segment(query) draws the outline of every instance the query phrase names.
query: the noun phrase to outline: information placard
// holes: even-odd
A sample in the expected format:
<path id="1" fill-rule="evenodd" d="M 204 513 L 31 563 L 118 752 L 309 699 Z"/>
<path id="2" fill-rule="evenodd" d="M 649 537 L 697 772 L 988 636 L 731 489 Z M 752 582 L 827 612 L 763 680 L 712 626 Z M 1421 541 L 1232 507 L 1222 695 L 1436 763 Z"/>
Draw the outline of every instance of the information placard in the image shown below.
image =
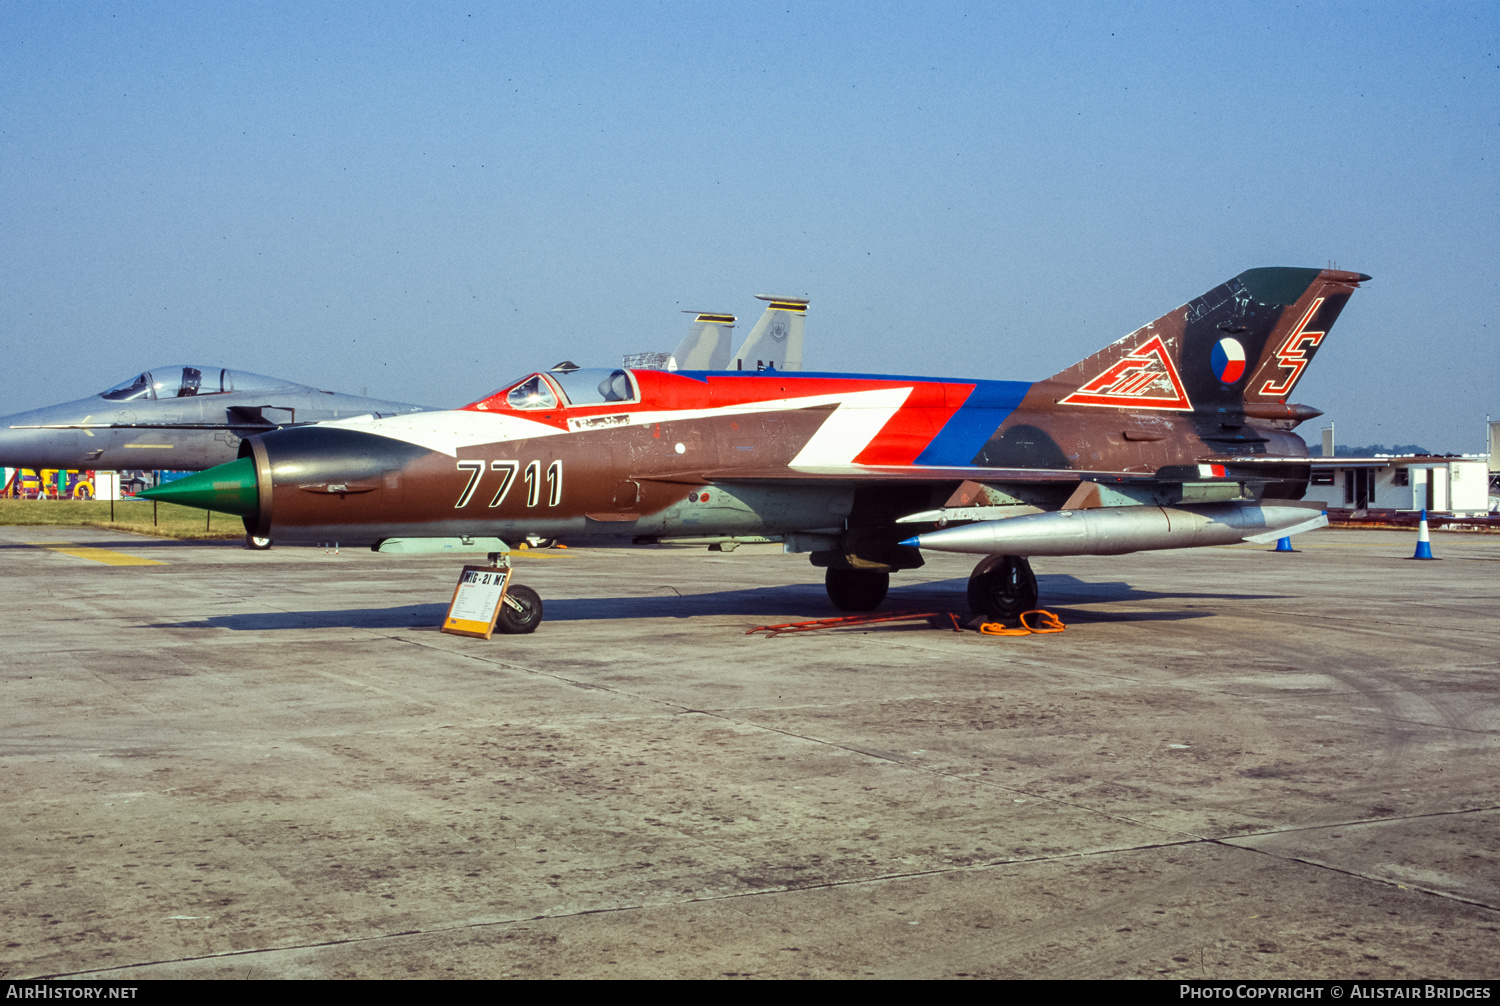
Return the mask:
<path id="1" fill-rule="evenodd" d="M 512 571 L 508 568 L 499 568 L 488 566 L 466 565 L 463 569 L 441 628 L 442 632 L 488 639 L 492 636 L 504 594 Z"/>

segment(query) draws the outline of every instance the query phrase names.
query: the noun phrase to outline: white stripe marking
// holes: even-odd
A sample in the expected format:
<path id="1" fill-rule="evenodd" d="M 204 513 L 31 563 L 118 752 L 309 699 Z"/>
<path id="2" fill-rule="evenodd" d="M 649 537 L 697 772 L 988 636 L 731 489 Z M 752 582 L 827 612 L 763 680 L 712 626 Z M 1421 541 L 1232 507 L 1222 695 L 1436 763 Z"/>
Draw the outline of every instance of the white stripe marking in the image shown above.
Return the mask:
<path id="1" fill-rule="evenodd" d="M 629 425 L 638 426 L 711 417 L 787 411 L 835 405 L 835 410 L 794 460 L 794 464 L 847 464 L 871 442 L 914 390 L 909 386 L 738 404 L 720 408 L 640 411 L 629 414 Z M 319 426 L 358 430 L 412 444 L 455 457 L 460 448 L 567 434 L 573 432 L 513 415 L 463 410 L 415 413 L 373 420 L 362 418 L 321 422 Z"/>
<path id="2" fill-rule="evenodd" d="M 508 414 L 482 413 L 465 409 L 435 412 L 415 413 L 373 420 L 357 418 L 322 422 L 319 426 L 357 430 L 416 445 L 452 456 L 461 448 L 476 445 L 549 436 L 566 432 L 555 427 Z"/>
<path id="3" fill-rule="evenodd" d="M 875 390 L 848 395 L 821 426 L 790 464 L 795 465 L 832 465 L 849 464 L 874 438 L 902 406 L 913 389 L 907 387 Z"/>

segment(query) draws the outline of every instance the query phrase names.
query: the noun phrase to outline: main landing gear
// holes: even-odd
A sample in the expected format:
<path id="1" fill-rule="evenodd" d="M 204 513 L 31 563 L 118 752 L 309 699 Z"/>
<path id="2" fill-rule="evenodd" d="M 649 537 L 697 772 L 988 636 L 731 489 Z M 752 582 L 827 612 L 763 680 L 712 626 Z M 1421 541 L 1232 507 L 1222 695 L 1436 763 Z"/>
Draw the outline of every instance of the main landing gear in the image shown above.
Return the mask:
<path id="1" fill-rule="evenodd" d="M 991 555 L 980 562 L 971 573 L 967 594 L 971 611 L 996 621 L 1014 623 L 1022 613 L 1036 609 L 1038 601 L 1037 580 L 1026 557 L 1002 555 Z"/>
<path id="2" fill-rule="evenodd" d="M 268 550 L 272 548 L 273 542 L 271 538 L 263 537 L 259 537 L 247 534 L 245 540 L 246 548 L 252 550 Z"/>
<path id="3" fill-rule="evenodd" d="M 1022 613 L 1036 609 L 1038 602 L 1038 584 L 1028 560 L 1019 556 L 993 555 L 981 561 L 970 576 L 967 593 L 970 610 L 988 620 L 1015 624 Z M 829 598 L 838 609 L 850 612 L 874 611 L 885 598 L 889 587 L 889 572 L 828 568 L 825 575 L 825 584 Z"/>
<path id="4" fill-rule="evenodd" d="M 889 586 L 889 572 L 827 568 L 825 578 L 825 586 L 830 599 L 837 608 L 844 611 L 861 612 L 874 610 L 885 599 Z"/>

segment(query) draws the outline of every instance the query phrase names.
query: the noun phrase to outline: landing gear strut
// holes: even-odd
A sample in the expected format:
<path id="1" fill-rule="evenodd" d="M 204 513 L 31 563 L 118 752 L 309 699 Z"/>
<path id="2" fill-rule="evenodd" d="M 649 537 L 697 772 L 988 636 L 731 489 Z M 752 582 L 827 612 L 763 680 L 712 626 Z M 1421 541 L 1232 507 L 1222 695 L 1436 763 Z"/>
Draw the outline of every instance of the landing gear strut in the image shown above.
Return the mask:
<path id="1" fill-rule="evenodd" d="M 875 609 L 884 599 L 889 587 L 889 572 L 827 568 L 825 579 L 826 590 L 835 607 L 844 611 L 869 611 Z"/>
<path id="2" fill-rule="evenodd" d="M 1036 578 L 1026 558 L 1018 556 L 992 555 L 981 561 L 971 574 L 967 590 L 969 606 L 975 613 L 1000 622 L 1015 623 L 1022 613 L 1037 608 L 1038 590 Z"/>

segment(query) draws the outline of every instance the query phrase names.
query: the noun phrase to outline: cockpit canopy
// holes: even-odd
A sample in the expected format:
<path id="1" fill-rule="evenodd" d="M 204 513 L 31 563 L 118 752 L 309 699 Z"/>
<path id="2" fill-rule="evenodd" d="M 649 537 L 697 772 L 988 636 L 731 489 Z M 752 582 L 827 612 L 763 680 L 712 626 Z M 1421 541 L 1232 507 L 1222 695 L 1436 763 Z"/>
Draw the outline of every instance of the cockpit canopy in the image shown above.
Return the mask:
<path id="1" fill-rule="evenodd" d="M 100 393 L 100 397 L 112 401 L 133 401 L 167 399 L 229 393 L 237 391 L 255 391 L 288 387 L 290 382 L 267 376 L 213 367 L 176 365 L 156 368 L 142 373 Z"/>
<path id="2" fill-rule="evenodd" d="M 509 407 L 520 410 L 550 409 L 559 407 L 558 395 L 553 390 L 560 392 L 565 406 L 579 407 L 636 401 L 638 395 L 635 384 L 628 371 L 620 369 L 591 368 L 533 375 L 496 394 L 505 396 L 504 400 Z"/>

